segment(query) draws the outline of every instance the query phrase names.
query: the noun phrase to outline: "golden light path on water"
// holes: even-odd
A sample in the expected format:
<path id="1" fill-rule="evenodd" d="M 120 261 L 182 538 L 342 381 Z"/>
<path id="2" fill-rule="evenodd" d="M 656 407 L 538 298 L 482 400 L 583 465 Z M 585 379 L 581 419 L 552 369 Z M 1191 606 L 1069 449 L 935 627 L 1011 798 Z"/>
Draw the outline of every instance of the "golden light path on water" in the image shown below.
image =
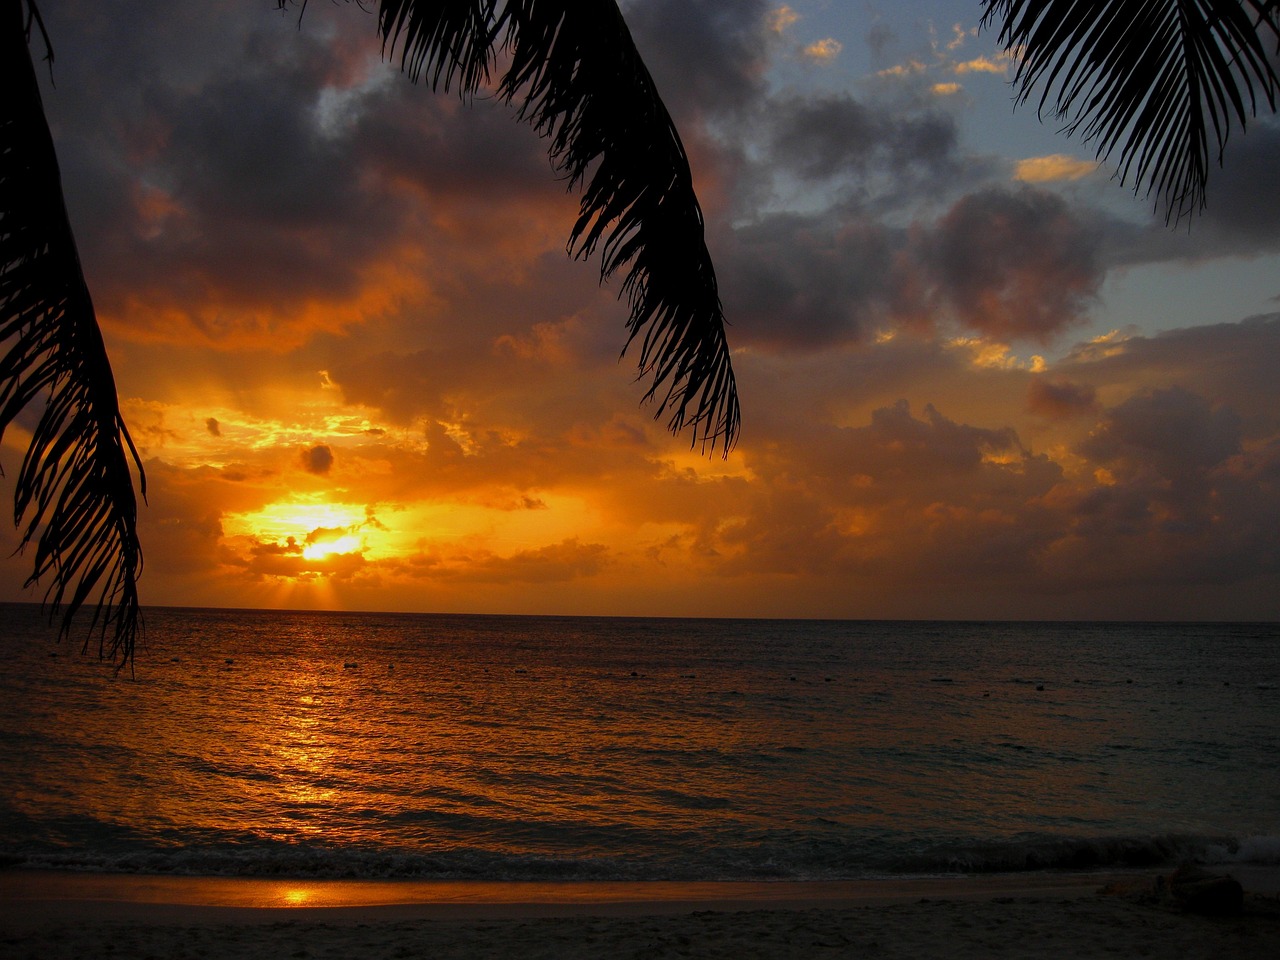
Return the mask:
<path id="1" fill-rule="evenodd" d="M 23 748 L 1 755 L 0 851 L 40 867 L 258 877 L 276 904 L 314 905 L 332 881 L 859 879 L 868 875 L 1097 868 L 1273 849 L 1275 810 L 1266 800 L 1276 733 L 1273 688 L 1257 680 L 1280 675 L 1274 629 L 1266 625 L 914 624 L 321 614 L 150 610 L 147 657 L 135 682 L 105 682 L 98 662 L 49 657 L 47 644 L 11 644 L 15 670 L 0 677 L 0 733 Z"/>

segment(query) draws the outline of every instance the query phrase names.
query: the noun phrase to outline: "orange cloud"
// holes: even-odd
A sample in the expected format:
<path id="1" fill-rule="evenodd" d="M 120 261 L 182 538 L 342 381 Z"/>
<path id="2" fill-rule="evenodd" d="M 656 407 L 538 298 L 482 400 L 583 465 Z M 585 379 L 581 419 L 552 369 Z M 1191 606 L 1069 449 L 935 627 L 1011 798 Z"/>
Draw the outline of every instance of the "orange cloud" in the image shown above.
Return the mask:
<path id="1" fill-rule="evenodd" d="M 804 57 L 811 61 L 824 64 L 833 62 L 841 53 L 843 49 L 843 43 L 833 38 L 825 38 L 807 44 L 802 51 Z"/>
<path id="2" fill-rule="evenodd" d="M 1061 154 L 1053 154 L 1048 156 L 1029 158 L 1018 161 L 1015 166 L 1014 180 L 1033 183 L 1077 180 L 1095 172 L 1098 168 L 1098 162 L 1082 160 Z"/>
<path id="3" fill-rule="evenodd" d="M 961 75 L 972 73 L 980 73 L 1003 74 L 1007 73 L 1010 61 L 1007 55 L 1002 54 L 993 59 L 983 56 L 978 57 L 971 60 L 958 63 L 953 67 L 954 72 Z"/>

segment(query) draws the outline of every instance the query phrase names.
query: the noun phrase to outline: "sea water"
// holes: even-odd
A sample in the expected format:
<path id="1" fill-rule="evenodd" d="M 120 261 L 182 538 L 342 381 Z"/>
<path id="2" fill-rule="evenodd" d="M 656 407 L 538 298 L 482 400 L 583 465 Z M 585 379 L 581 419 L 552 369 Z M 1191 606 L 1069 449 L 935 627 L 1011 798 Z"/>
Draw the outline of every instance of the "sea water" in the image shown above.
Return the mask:
<path id="1" fill-rule="evenodd" d="M 1188 859 L 1209 863 L 1280 863 L 1280 627 L 1274 624 L 960 623 L 515 617 L 151 609 L 134 670 L 119 673 L 50 631 L 37 606 L 0 604 L 0 866 L 160 873 L 436 879 L 815 879 L 1164 865 Z"/>

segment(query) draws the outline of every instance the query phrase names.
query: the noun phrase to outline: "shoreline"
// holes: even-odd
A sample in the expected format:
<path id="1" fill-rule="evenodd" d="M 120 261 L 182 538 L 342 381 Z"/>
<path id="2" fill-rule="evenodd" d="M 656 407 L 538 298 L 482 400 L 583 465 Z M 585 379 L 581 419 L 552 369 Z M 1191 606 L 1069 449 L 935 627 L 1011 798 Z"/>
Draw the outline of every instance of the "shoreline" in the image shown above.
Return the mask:
<path id="1" fill-rule="evenodd" d="M 638 915 L 713 910 L 837 908 L 913 901 L 918 899 L 975 900 L 1020 896 L 1063 897 L 1084 896 L 1129 873 L 1016 874 L 825 881 L 507 881 L 324 879 L 86 873 L 18 869 L 0 870 L 0 921 L 26 915 L 141 917 L 152 919 L 165 914 L 211 919 L 299 919 L 511 917 L 532 916 Z"/>
<path id="2" fill-rule="evenodd" d="M 681 957 L 784 960 L 835 958 L 1012 958 L 1142 956 L 1159 960 L 1230 957 L 1242 960 L 1271 960 L 1280 953 L 1280 898 L 1246 883 L 1255 904 L 1238 917 L 1220 918 L 1183 914 L 1101 891 L 1106 882 L 1154 880 L 1155 871 L 804 882 L 562 882 L 317 880 L 89 874 L 0 870 L 0 954 L 10 960 L 201 958 L 208 960 L 275 960 L 282 957 L 439 958 L 513 957 L 564 960 Z M 1276 870 L 1265 870 L 1262 881 L 1276 886 Z"/>

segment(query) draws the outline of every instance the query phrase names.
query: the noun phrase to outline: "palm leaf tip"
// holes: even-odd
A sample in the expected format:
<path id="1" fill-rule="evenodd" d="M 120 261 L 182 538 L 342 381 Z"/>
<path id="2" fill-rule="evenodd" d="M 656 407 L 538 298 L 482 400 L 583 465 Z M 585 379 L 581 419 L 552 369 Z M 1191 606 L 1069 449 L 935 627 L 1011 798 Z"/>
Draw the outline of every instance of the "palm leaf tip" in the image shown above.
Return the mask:
<path id="1" fill-rule="evenodd" d="M 1280 52 L 1280 5 L 1274 0 L 984 0 L 983 27 L 1000 24 L 999 42 L 1018 59 L 1015 100 L 1025 103 L 1038 86 L 1040 113 L 1047 108 L 1064 123 L 1063 129 L 1095 144 L 1100 161 L 1116 156 L 1118 178 L 1164 207 L 1166 222 L 1176 222 L 1204 208 L 1213 148 L 1220 164 L 1233 125 L 1244 129 L 1263 101 L 1274 113 L 1280 86 L 1276 57 Z"/>
<path id="2" fill-rule="evenodd" d="M 117 661 L 118 669 L 131 662 L 142 623 L 136 583 L 143 561 L 136 531 L 137 507 L 129 461 L 133 462 L 146 492 L 141 462 L 121 418 L 111 369 L 80 264 L 62 196 L 60 175 L 28 49 L 20 3 L 9 3 L 0 14 L 0 83 L 6 94 L 0 101 L 0 345 L 0 437 L 25 409 L 39 410 L 28 448 L 15 479 L 14 504 L 20 551 L 34 544 L 34 561 L 28 587 L 48 578 L 44 599 L 51 621 L 59 619 L 59 635 L 67 636 L 82 605 L 95 603 L 84 649 L 97 637 L 99 655 Z"/>
<path id="3" fill-rule="evenodd" d="M 497 46 L 506 52 L 506 68 L 496 85 L 497 93 L 548 140 L 551 159 L 573 188 L 582 187 L 580 208 L 567 245 L 571 255 L 584 258 L 600 253 L 602 282 L 619 272 L 630 311 L 628 345 L 640 338 L 639 376 L 653 378 L 644 400 L 657 403 L 656 419 L 666 414 L 671 431 L 692 430 L 692 444 L 727 454 L 738 437 L 740 413 L 714 268 L 705 243 L 703 219 L 683 143 L 614 1 L 537 0 L 456 0 L 432 3 L 421 0 L 381 0 L 378 19 L 385 50 L 412 78 L 427 77 L 434 88 L 456 86 L 465 96 L 488 81 Z"/>

